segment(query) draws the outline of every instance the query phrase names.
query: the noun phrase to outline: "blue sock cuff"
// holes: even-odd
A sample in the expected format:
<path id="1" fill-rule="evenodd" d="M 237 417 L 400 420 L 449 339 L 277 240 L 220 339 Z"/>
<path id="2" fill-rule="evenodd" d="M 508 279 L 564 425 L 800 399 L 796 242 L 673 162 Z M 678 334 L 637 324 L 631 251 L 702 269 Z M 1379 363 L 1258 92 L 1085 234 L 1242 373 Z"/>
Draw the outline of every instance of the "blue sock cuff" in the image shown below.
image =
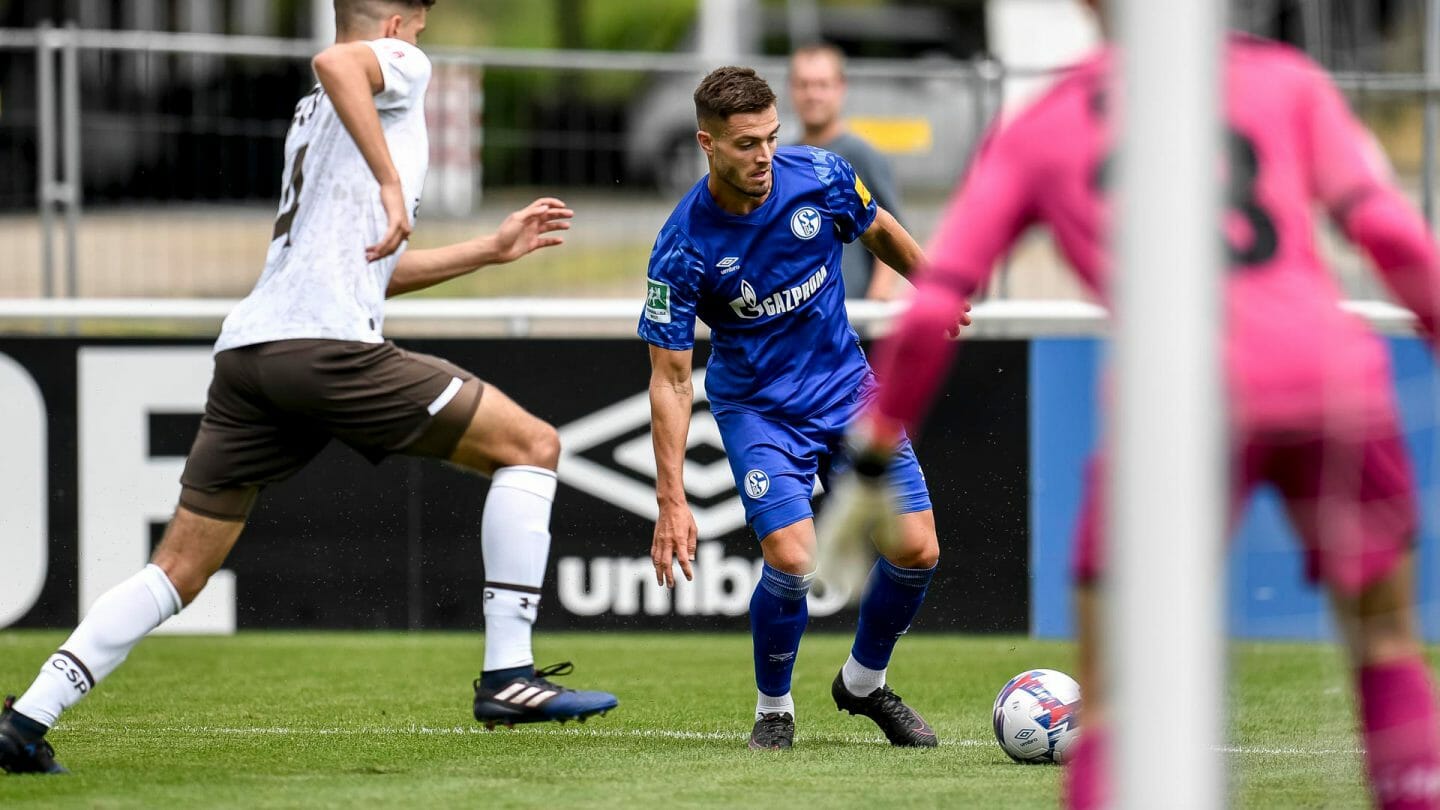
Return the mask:
<path id="1" fill-rule="evenodd" d="M 805 598 L 808 593 L 814 574 L 806 575 L 788 574 L 772 567 L 767 564 L 762 565 L 761 586 L 769 593 L 777 598 L 790 600 L 800 600 Z"/>
<path id="2" fill-rule="evenodd" d="M 900 585 L 920 589 L 926 588 L 932 580 L 938 566 L 921 569 L 904 568 L 897 566 L 881 556 L 877 561 L 877 567 L 890 580 Z"/>

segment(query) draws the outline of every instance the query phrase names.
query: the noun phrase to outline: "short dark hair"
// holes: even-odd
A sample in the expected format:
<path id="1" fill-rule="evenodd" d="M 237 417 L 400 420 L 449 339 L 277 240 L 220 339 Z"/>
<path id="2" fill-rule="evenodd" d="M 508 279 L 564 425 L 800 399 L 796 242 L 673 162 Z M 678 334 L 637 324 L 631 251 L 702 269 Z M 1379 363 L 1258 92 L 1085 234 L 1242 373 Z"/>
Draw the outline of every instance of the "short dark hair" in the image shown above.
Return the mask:
<path id="1" fill-rule="evenodd" d="M 382 19 L 387 16 L 388 7 L 403 7 L 411 9 L 430 9 L 437 0 L 334 0 L 334 6 L 337 28 L 343 30 L 351 29 L 362 25 L 366 22 Z"/>
<path id="2" fill-rule="evenodd" d="M 715 69 L 702 80 L 694 94 L 694 101 L 698 126 L 705 128 L 707 121 L 723 123 L 734 114 L 760 112 L 776 104 L 776 95 L 766 81 L 757 74 L 754 69 L 746 67 L 726 66 Z"/>

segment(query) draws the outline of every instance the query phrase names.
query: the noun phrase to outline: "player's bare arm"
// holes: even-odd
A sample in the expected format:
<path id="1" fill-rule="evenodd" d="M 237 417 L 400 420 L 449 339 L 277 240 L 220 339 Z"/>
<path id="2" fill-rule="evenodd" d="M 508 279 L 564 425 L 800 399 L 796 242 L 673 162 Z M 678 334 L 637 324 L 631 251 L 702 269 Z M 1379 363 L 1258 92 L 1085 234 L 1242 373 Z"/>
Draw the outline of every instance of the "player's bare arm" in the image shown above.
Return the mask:
<path id="1" fill-rule="evenodd" d="M 673 565 L 677 560 L 686 579 L 693 580 L 691 566 L 696 550 L 698 531 L 684 490 L 683 471 L 686 444 L 693 400 L 692 369 L 692 350 L 668 350 L 651 345 L 649 349 L 652 369 L 649 391 L 652 416 L 652 430 L 657 468 L 657 497 L 659 512 L 652 543 L 652 559 L 659 584 L 673 588 L 676 583 Z"/>
<path id="2" fill-rule="evenodd" d="M 559 232 L 570 229 L 574 213 L 563 201 L 552 197 L 536 199 L 527 207 L 511 213 L 494 233 L 481 235 L 462 242 L 438 248 L 409 250 L 400 257 L 386 290 L 386 296 L 390 297 L 420 290 L 475 271 L 486 266 L 512 262 L 534 251 L 563 244 L 564 240 Z"/>
<path id="3" fill-rule="evenodd" d="M 903 276 L 908 277 L 924 262 L 924 253 L 920 246 L 904 227 L 885 209 L 877 207 L 877 214 L 871 225 L 860 237 L 863 244 L 877 259 L 892 268 Z"/>
<path id="4" fill-rule="evenodd" d="M 385 85 L 379 62 L 373 50 L 365 42 L 353 41 L 333 45 L 320 52 L 312 62 L 315 73 L 347 131 L 364 157 L 380 187 L 381 200 L 387 217 L 386 231 L 380 242 L 366 249 L 366 260 L 374 261 L 393 254 L 409 236 L 411 229 L 399 175 L 390 155 L 373 96 L 382 91 Z"/>
<path id="5" fill-rule="evenodd" d="M 902 282 L 902 276 L 887 264 L 875 259 L 872 264 L 871 280 L 864 297 L 873 300 L 889 300 L 898 296 L 908 285 Z"/>
<path id="6" fill-rule="evenodd" d="M 906 278 L 911 278 L 925 262 L 924 252 L 910 234 L 893 216 L 880 207 L 873 223 L 859 238 L 877 259 Z M 970 306 L 967 301 L 957 312 L 954 319 L 945 329 L 946 335 L 952 338 L 958 337 L 960 328 L 971 324 Z"/>

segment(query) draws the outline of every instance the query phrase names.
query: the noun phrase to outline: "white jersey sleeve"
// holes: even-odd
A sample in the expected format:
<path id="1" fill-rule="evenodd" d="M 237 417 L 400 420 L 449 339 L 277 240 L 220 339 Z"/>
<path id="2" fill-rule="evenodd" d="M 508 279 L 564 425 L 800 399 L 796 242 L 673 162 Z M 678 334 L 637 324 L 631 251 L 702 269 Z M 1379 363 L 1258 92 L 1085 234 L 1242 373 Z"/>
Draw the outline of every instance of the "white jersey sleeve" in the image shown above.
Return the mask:
<path id="1" fill-rule="evenodd" d="M 374 50 L 380 65 L 385 86 L 375 97 L 376 109 L 384 111 L 401 110 L 423 102 L 424 93 L 431 76 L 431 63 L 422 51 L 406 42 L 394 39 L 381 39 L 366 43 Z"/>
<path id="2" fill-rule="evenodd" d="M 226 317 L 215 351 L 285 339 L 330 339 L 376 343 L 382 341 L 383 304 L 390 277 L 405 246 L 390 256 L 372 263 L 365 260 L 365 248 L 381 240 L 387 223 L 377 181 L 321 85 L 299 101 L 286 140 L 281 197 L 264 270 L 253 291 Z M 374 97 L 392 162 L 398 171 L 413 226 L 430 157 L 423 102 L 431 74 L 431 63 L 419 48 L 395 38 L 365 43 L 375 52 L 385 85 Z"/>

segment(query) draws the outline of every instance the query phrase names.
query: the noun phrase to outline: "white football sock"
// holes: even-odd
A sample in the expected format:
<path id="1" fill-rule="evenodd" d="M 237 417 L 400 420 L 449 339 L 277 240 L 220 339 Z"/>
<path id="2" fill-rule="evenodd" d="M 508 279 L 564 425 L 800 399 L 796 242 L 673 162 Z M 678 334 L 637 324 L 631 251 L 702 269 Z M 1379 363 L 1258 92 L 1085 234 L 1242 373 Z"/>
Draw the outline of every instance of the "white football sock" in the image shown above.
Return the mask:
<path id="1" fill-rule="evenodd" d="M 485 631 L 484 672 L 534 664 L 530 634 L 537 615 L 551 539 L 549 528 L 552 506 L 557 486 L 557 474 L 544 468 L 525 466 L 511 466 L 498 469 L 494 474 L 482 517 L 482 550 L 485 573 L 484 609 Z"/>
<path id="2" fill-rule="evenodd" d="M 16 711 L 47 726 L 53 726 L 63 711 L 76 703 L 124 661 L 130 651 L 144 636 L 182 609 L 180 597 L 162 569 L 151 563 L 136 574 L 112 588 L 97 599 L 83 620 L 55 654 L 46 661 L 32 685 L 14 705 Z"/>
<path id="3" fill-rule="evenodd" d="M 792 694 L 788 692 L 781 696 L 773 697 L 757 691 L 757 701 L 755 713 L 757 721 L 763 714 L 779 712 L 790 714 L 793 719 L 795 716 L 795 708 Z"/>
<path id="4" fill-rule="evenodd" d="M 874 670 L 863 666 L 852 655 L 847 660 L 842 669 L 842 680 L 847 690 L 856 696 L 865 697 L 886 684 L 886 677 L 887 669 Z"/>

